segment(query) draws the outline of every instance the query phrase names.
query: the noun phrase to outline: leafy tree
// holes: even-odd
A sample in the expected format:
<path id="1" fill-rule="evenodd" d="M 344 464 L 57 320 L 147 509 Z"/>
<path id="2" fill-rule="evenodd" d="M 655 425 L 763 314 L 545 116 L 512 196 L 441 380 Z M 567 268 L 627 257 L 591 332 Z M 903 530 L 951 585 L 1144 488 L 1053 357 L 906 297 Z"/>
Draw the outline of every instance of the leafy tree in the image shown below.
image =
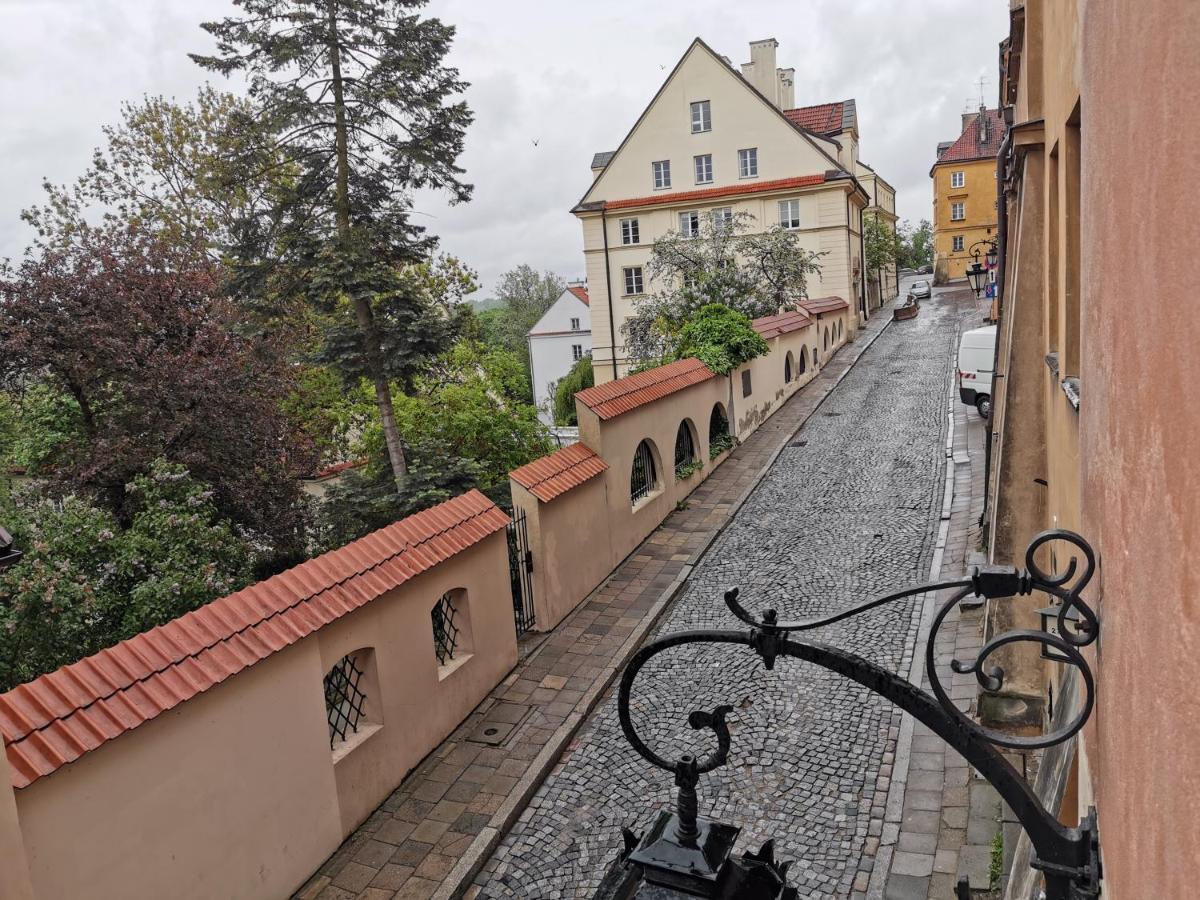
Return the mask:
<path id="1" fill-rule="evenodd" d="M 656 242 L 647 269 L 650 282 L 659 288 L 636 303 L 634 313 L 622 326 L 629 357 L 649 366 L 672 355 L 681 327 L 703 307 L 715 303 L 735 309 L 751 319 L 794 307 L 795 301 L 807 295 L 807 277 L 820 271 L 819 254 L 801 247 L 795 233 L 776 227 L 762 233 L 746 234 L 754 218 L 743 212 L 724 222 L 702 215 L 697 236 L 691 237 L 670 231 Z"/>
<path id="2" fill-rule="evenodd" d="M 676 360 L 695 356 L 717 374 L 726 374 L 736 367 L 770 351 L 766 341 L 753 329 L 750 318 L 741 312 L 720 304 L 709 304 L 697 311 L 680 329 L 678 342 L 671 354 Z"/>
<path id="3" fill-rule="evenodd" d="M 48 247 L 0 279 L 0 378 L 11 383 L 39 382 L 49 393 L 53 426 L 69 437 L 59 440 L 57 430 L 46 434 L 34 460 L 60 489 L 96 499 L 126 529 L 131 523 L 135 504 L 126 487 L 161 457 L 187 467 L 195 477 L 214 486 L 214 503 L 221 514 L 289 549 L 301 542 L 303 510 L 296 478 L 312 472 L 315 458 L 310 444 L 281 411 L 281 401 L 290 392 L 293 375 L 278 341 L 267 335 L 247 335 L 241 328 L 246 319 L 231 302 L 216 295 L 220 272 L 197 250 L 168 243 L 136 230 L 87 229 L 69 245 Z"/>
<path id="4" fill-rule="evenodd" d="M 572 368 L 556 385 L 555 390 L 553 416 L 556 424 L 562 426 L 578 426 L 577 413 L 574 397 L 580 391 L 595 385 L 592 359 L 590 355 L 586 355 L 573 364 Z"/>
<path id="5" fill-rule="evenodd" d="M 43 381 L 33 381 L 14 393 L 3 395 L 8 410 L 9 432 L 5 447 L 0 447 L 0 457 L 6 464 L 24 469 L 33 474 L 48 471 L 57 455 L 72 442 L 80 439 L 82 426 L 78 404 L 67 394 Z"/>
<path id="6" fill-rule="evenodd" d="M 928 220 L 922 219 L 915 228 L 907 219 L 902 223 L 899 231 L 901 248 L 900 255 L 900 265 L 913 269 L 917 269 L 923 266 L 932 265 L 933 253 L 933 243 L 932 226 Z"/>
<path id="7" fill-rule="evenodd" d="M 456 70 L 443 65 L 455 30 L 437 19 L 416 15 L 424 0 L 236 0 L 244 15 L 202 25 L 219 43 L 216 56 L 192 55 L 201 67 L 224 74 L 246 73 L 250 97 L 277 138 L 272 147 L 296 169 L 297 187 L 280 211 L 290 225 L 288 237 L 303 260 L 301 284 L 306 298 L 330 319 L 322 358 L 351 381 L 363 376 L 373 385 L 392 475 L 399 489 L 407 468 L 390 382 L 408 380 L 428 356 L 451 344 L 456 332 L 409 271 L 431 252 L 435 240 L 410 221 L 411 191 L 422 188 L 445 189 L 455 202 L 468 200 L 471 190 L 457 164 L 471 116 L 464 102 L 451 100 L 466 89 Z"/>
<path id="8" fill-rule="evenodd" d="M 884 270 L 896 265 L 902 251 L 900 235 L 879 216 L 872 214 L 864 219 L 864 240 L 866 269 L 872 279 L 882 288 L 883 274 Z"/>
<path id="9" fill-rule="evenodd" d="M 0 571 L 0 690 L 4 690 L 170 620 L 252 581 L 252 556 L 248 544 L 218 512 L 210 489 L 193 479 L 182 467 L 158 461 L 129 485 L 131 521 L 123 530 L 110 511 L 92 505 L 80 496 L 69 496 L 60 501 L 18 499 L 0 507 L 0 514 L 26 555 L 19 564 Z"/>
<path id="10" fill-rule="evenodd" d="M 530 369 L 528 333 L 565 289 L 566 283 L 562 278 L 548 271 L 540 274 L 528 265 L 523 264 L 501 275 L 494 300 L 497 305 L 475 312 L 479 328 L 478 336 L 484 342 L 507 349 L 518 357 L 525 369 Z M 525 400 L 532 402 L 533 398 L 531 390 Z"/>

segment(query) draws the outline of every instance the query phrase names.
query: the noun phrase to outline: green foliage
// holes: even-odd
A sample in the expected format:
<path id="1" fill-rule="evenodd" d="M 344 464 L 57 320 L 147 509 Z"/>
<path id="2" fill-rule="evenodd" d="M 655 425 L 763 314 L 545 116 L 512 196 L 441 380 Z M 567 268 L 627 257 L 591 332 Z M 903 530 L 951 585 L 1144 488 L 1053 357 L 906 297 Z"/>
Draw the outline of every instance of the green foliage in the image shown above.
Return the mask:
<path id="1" fill-rule="evenodd" d="M 122 531 L 111 513 L 74 496 L 55 502 L 19 497 L 0 506 L 0 516 L 26 555 L 17 565 L 0 571 L 0 689 L 6 689 L 172 619 L 247 584 L 252 578 L 252 552 L 246 541 L 216 511 L 211 492 L 179 466 L 160 461 L 127 487 L 134 504 L 131 527 Z"/>
<path id="2" fill-rule="evenodd" d="M 671 353 L 676 360 L 695 356 L 717 374 L 726 374 L 739 365 L 768 352 L 769 348 L 764 339 L 754 331 L 749 316 L 722 304 L 709 304 L 699 309 L 680 329 L 678 340 Z"/>
<path id="3" fill-rule="evenodd" d="M 506 349 L 515 355 L 525 369 L 529 368 L 528 333 L 565 289 L 566 283 L 562 278 L 548 271 L 540 274 L 530 266 L 523 264 L 501 275 L 495 296 L 484 309 L 476 309 L 475 317 L 478 324 L 477 337 L 485 343 Z M 525 399 L 532 402 L 533 398 L 531 391 Z"/>
<path id="4" fill-rule="evenodd" d="M 574 363 L 571 369 L 558 383 L 555 388 L 554 406 L 553 413 L 556 426 L 578 426 L 577 413 L 574 398 L 579 391 L 594 386 L 594 373 L 591 355 L 586 355 Z"/>
<path id="5" fill-rule="evenodd" d="M 866 269 L 870 277 L 879 280 L 882 276 L 882 271 L 896 264 L 902 253 L 901 236 L 881 218 L 875 215 L 870 215 L 864 219 L 864 237 Z"/>
<path id="6" fill-rule="evenodd" d="M 710 460 L 715 458 L 727 450 L 731 449 L 734 445 L 734 440 L 730 434 L 727 433 L 715 436 L 710 441 L 709 452 Z"/>
<path id="7" fill-rule="evenodd" d="M 899 230 L 900 247 L 899 258 L 900 265 L 914 270 L 927 265 L 932 265 L 933 253 L 933 239 L 932 226 L 928 220 L 922 219 L 915 228 L 907 219 L 902 223 Z"/>
<path id="8" fill-rule="evenodd" d="M 0 411 L 0 419 L 8 417 L 7 438 L 0 436 L 0 464 L 22 468 L 32 474 L 45 471 L 71 443 L 82 439 L 82 425 L 79 407 L 75 400 L 46 382 L 40 381 L 29 386 L 19 394 L 1 395 L 0 405 L 7 406 L 7 413 Z M 0 423 L 0 433 L 7 428 Z"/>
<path id="9" fill-rule="evenodd" d="M 994 888 L 998 885 L 1003 872 L 1004 847 L 1003 832 L 1002 827 L 994 836 L 991 843 L 990 862 L 989 870 L 990 886 Z"/>
<path id="10" fill-rule="evenodd" d="M 683 480 L 689 477 L 696 472 L 702 470 L 703 466 L 702 462 L 698 460 L 693 460 L 688 462 L 682 463 L 676 466 L 675 471 L 676 479 Z"/>
<path id="11" fill-rule="evenodd" d="M 320 463 L 324 465 L 350 460 L 356 456 L 357 437 L 375 415 L 374 402 L 363 383 L 348 390 L 342 378 L 328 367 L 316 365 L 297 365 L 293 390 L 282 402 L 283 413 L 312 441 L 320 456 Z"/>

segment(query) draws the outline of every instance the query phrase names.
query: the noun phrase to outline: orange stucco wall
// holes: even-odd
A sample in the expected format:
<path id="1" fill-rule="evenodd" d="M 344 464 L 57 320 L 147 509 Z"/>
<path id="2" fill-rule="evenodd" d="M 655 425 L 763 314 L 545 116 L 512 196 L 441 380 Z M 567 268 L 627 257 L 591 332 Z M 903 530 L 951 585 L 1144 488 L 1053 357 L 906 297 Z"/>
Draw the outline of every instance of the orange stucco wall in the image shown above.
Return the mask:
<path id="1" fill-rule="evenodd" d="M 1190 185 L 1200 173 L 1200 110 L 1195 97 L 1200 78 L 1200 5 L 1191 0 L 1157 0 L 1151 3 L 1086 3 L 1081 34 L 1081 103 L 1083 114 L 1082 294 L 1080 460 L 1082 479 L 1082 528 L 1100 549 L 1103 633 L 1098 655 L 1098 709 L 1085 743 L 1099 815 L 1108 899 L 1196 897 L 1194 863 L 1200 850 L 1196 802 L 1200 795 L 1200 707 L 1195 688 L 1195 664 L 1200 655 L 1200 573 L 1194 559 L 1200 540 L 1200 472 L 1195 461 L 1200 439 L 1200 404 L 1194 386 L 1200 373 L 1200 328 L 1194 251 L 1200 236 Z"/>
<path id="2" fill-rule="evenodd" d="M 502 531 L 222 683 L 16 793 L 17 812 L 36 897 L 205 898 L 284 897 L 295 891 L 431 749 L 465 717 L 517 662 L 505 537 Z M 369 726 L 331 753 L 322 688 L 322 677 L 343 654 L 373 647 L 366 711 Z M 464 590 L 470 653 L 451 671 L 439 667 L 433 650 L 430 611 L 443 592 Z"/>

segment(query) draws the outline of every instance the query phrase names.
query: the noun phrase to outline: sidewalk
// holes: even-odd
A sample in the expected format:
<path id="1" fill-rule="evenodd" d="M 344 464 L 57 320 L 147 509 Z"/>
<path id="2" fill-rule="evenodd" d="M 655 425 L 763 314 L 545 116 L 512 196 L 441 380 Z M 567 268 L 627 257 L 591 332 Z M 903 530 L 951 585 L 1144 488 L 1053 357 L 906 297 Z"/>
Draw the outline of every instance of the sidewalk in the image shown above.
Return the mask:
<path id="1" fill-rule="evenodd" d="M 552 632 L 522 641 L 522 658 L 515 669 L 459 727 L 405 779 L 403 783 L 333 855 L 295 896 L 304 900 L 455 897 L 465 890 L 561 755 L 566 746 L 661 613 L 681 589 L 693 567 L 736 512 L 784 446 L 891 321 L 891 304 L 887 304 L 821 371 L 733 453 L 618 569 Z M 507 734 L 501 747 L 479 743 L 486 724 Z"/>
<path id="2" fill-rule="evenodd" d="M 904 772 L 897 771 L 888 804 L 889 814 L 880 840 L 878 876 L 865 896 L 872 900 L 954 900 L 957 880 L 966 875 L 974 896 L 986 897 L 991 881 L 992 842 L 1000 829 L 1001 802 L 995 790 L 973 772 L 964 759 L 923 724 L 914 721 Z M 984 458 L 988 424 L 951 396 L 954 429 L 950 460 L 954 470 L 953 492 L 940 572 L 948 577 L 982 561 L 976 549 L 980 539 L 979 519 L 984 503 Z M 978 686 L 974 676 L 949 673 L 950 659 L 974 659 L 982 645 L 983 609 L 951 612 L 935 644 L 937 666 L 949 683 L 951 697 L 964 712 L 973 713 Z M 930 685 L 922 664 L 920 685 L 928 691 Z M 941 592 L 934 601 L 940 605 L 951 592 Z"/>

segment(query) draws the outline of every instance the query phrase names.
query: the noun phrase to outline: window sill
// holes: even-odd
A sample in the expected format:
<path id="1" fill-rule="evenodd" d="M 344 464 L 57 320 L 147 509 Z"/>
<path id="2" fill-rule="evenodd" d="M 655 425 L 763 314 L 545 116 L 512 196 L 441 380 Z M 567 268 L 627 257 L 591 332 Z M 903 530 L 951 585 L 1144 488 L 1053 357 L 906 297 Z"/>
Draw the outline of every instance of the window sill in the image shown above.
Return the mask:
<path id="1" fill-rule="evenodd" d="M 671 189 L 671 185 L 669 184 L 662 186 L 653 188 L 654 191 L 666 191 Z"/>
<path id="2" fill-rule="evenodd" d="M 702 186 L 711 185 L 715 183 L 711 179 L 707 181 L 699 181 L 695 182 L 695 186 Z"/>
<path id="3" fill-rule="evenodd" d="M 633 504 L 631 510 L 631 514 L 636 514 L 649 505 L 657 498 L 664 493 L 664 488 L 660 488 L 648 494 Z"/>
<path id="4" fill-rule="evenodd" d="M 458 657 L 453 657 L 448 663 L 438 666 L 438 678 L 439 682 L 443 681 L 467 663 L 473 657 L 474 653 L 466 653 Z"/>
<path id="5" fill-rule="evenodd" d="M 366 723 L 344 741 L 332 748 L 332 761 L 335 766 L 342 760 L 381 730 L 383 726 L 377 723 Z"/>

